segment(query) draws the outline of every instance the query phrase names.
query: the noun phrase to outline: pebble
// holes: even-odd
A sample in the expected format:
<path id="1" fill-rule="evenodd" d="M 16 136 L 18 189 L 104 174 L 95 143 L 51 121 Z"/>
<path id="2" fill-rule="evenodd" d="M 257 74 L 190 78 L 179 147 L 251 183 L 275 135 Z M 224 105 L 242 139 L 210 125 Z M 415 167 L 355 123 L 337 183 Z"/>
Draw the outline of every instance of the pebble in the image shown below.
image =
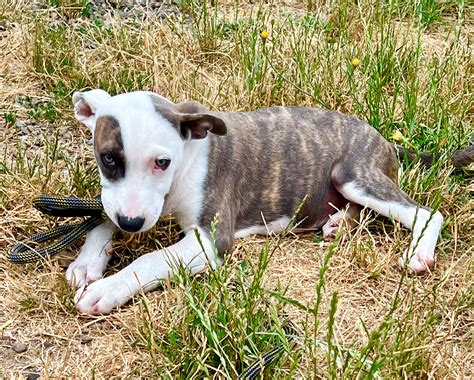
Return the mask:
<path id="1" fill-rule="evenodd" d="M 27 374 L 26 375 L 26 380 L 36 380 L 40 378 L 40 374 L 36 373 L 29 373 Z"/>
<path id="2" fill-rule="evenodd" d="M 44 349 L 49 349 L 53 347 L 54 347 L 54 343 L 50 342 L 44 342 L 42 345 Z"/>
<path id="3" fill-rule="evenodd" d="M 21 134 L 26 135 L 26 134 L 30 134 L 32 132 L 32 128 L 30 126 L 26 125 L 25 126 L 21 126 L 20 129 Z"/>
<path id="4" fill-rule="evenodd" d="M 31 99 L 31 103 L 33 106 L 37 106 L 37 105 L 46 103 L 45 100 L 44 100 L 40 98 L 33 98 Z"/>
<path id="5" fill-rule="evenodd" d="M 26 351 L 27 351 L 27 345 L 21 342 L 16 342 L 12 344 L 12 349 L 17 353 L 22 353 Z"/>
<path id="6" fill-rule="evenodd" d="M 80 342 L 81 344 L 85 344 L 89 343 L 94 339 L 91 336 L 85 335 L 81 337 Z"/>
<path id="7" fill-rule="evenodd" d="M 27 123 L 25 121 L 17 120 L 15 124 L 18 129 L 19 127 L 19 129 L 23 128 L 27 126 Z"/>

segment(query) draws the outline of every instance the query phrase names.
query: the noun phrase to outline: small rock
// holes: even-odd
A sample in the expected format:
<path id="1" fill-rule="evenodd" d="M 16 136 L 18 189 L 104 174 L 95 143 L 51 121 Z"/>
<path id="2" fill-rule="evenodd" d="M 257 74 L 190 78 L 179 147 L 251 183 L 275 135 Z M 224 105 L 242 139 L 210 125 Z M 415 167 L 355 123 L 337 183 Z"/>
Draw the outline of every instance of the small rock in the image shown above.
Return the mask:
<path id="1" fill-rule="evenodd" d="M 50 342 L 45 342 L 42 344 L 44 349 L 49 349 L 53 347 L 54 347 L 54 343 Z"/>
<path id="2" fill-rule="evenodd" d="M 93 339 L 93 338 L 87 335 L 83 335 L 85 336 L 82 336 L 80 342 L 82 343 L 80 344 L 85 344 L 90 343 Z"/>
<path id="3" fill-rule="evenodd" d="M 27 147 L 29 147 L 33 146 L 33 143 L 29 140 L 28 136 L 27 136 L 24 135 L 20 137 L 20 140 L 23 145 Z"/>
<path id="4" fill-rule="evenodd" d="M 17 128 L 22 129 L 20 128 L 24 128 L 28 125 L 27 124 L 25 121 L 17 120 L 15 124 Z"/>
<path id="5" fill-rule="evenodd" d="M 27 345 L 23 343 L 19 342 L 16 342 L 12 344 L 12 349 L 17 353 L 23 353 L 23 352 L 27 351 Z"/>
<path id="6" fill-rule="evenodd" d="M 26 375 L 26 380 L 36 380 L 40 378 L 40 374 L 36 373 L 29 373 L 27 374 Z"/>
<path id="7" fill-rule="evenodd" d="M 92 42 L 91 43 L 90 41 L 85 43 L 85 47 L 86 49 L 90 49 L 92 50 L 96 49 L 98 45 L 96 43 Z"/>
<path id="8" fill-rule="evenodd" d="M 19 105 L 24 107 L 29 105 L 29 98 L 27 96 L 19 95 L 15 98 L 15 103 Z"/>
<path id="9" fill-rule="evenodd" d="M 24 126 L 20 127 L 20 130 L 23 135 L 30 134 L 31 132 L 31 128 L 28 126 Z"/>
<path id="10" fill-rule="evenodd" d="M 34 106 L 38 106 L 39 104 L 43 104 L 46 102 L 40 98 L 34 98 L 31 100 L 31 104 Z"/>

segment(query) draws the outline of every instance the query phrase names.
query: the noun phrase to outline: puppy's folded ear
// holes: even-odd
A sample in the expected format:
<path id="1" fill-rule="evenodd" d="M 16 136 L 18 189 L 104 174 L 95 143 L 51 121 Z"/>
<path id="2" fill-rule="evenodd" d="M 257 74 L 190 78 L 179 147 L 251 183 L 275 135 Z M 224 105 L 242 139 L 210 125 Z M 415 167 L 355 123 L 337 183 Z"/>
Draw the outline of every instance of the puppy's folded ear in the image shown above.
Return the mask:
<path id="1" fill-rule="evenodd" d="M 95 89 L 87 92 L 74 92 L 72 99 L 74 107 L 75 115 L 76 119 L 85 125 L 93 132 L 96 122 L 96 112 L 99 105 L 107 100 L 111 97 L 108 93 L 99 89 Z"/>
<path id="2" fill-rule="evenodd" d="M 218 135 L 225 135 L 227 131 L 227 127 L 223 120 L 215 116 L 208 114 L 179 114 L 180 124 L 180 132 L 184 138 L 188 138 L 189 136 L 193 139 L 202 139 L 206 137 L 208 132 Z"/>
<path id="3" fill-rule="evenodd" d="M 203 106 L 197 102 L 185 102 L 176 105 L 176 107 L 180 113 L 176 114 L 179 120 L 180 126 L 179 125 L 181 135 L 186 138 L 191 137 L 191 139 L 202 139 L 206 137 L 208 132 L 218 135 L 226 135 L 227 129 L 225 122 L 220 118 L 212 114 Z"/>

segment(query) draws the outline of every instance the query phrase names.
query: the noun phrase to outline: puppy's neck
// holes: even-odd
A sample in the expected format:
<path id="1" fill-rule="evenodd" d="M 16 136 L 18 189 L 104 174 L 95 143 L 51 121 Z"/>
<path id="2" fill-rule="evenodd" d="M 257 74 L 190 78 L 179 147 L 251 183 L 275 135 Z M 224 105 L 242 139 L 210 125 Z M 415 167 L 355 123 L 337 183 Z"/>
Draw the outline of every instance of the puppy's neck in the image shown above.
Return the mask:
<path id="1" fill-rule="evenodd" d="M 173 183 L 165 199 L 162 215 L 174 214 L 178 219 L 182 228 L 185 229 L 197 225 L 200 209 L 202 205 L 205 191 L 204 186 L 208 171 L 209 137 L 204 139 L 190 140 L 185 143 L 183 155 L 183 161 L 180 167 L 175 173 Z"/>
<path id="2" fill-rule="evenodd" d="M 172 188 L 177 186 L 173 184 L 177 180 L 184 177 L 184 179 L 192 177 L 192 172 L 201 168 L 205 167 L 207 172 L 207 163 L 209 151 L 209 146 L 210 140 L 208 136 L 207 138 L 203 139 L 192 139 L 185 142 L 183 153 L 183 161 L 180 167 L 175 174 Z"/>

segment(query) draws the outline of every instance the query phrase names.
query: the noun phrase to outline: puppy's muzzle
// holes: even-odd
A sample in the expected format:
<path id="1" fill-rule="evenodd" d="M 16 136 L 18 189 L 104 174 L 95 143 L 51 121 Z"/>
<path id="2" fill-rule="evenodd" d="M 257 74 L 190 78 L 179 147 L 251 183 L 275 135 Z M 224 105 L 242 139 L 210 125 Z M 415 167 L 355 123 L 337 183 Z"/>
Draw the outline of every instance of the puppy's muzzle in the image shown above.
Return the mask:
<path id="1" fill-rule="evenodd" d="M 133 218 L 129 218 L 125 216 L 117 214 L 117 218 L 118 224 L 121 229 L 127 232 L 137 232 L 143 227 L 145 220 L 145 218 L 139 217 Z"/>

